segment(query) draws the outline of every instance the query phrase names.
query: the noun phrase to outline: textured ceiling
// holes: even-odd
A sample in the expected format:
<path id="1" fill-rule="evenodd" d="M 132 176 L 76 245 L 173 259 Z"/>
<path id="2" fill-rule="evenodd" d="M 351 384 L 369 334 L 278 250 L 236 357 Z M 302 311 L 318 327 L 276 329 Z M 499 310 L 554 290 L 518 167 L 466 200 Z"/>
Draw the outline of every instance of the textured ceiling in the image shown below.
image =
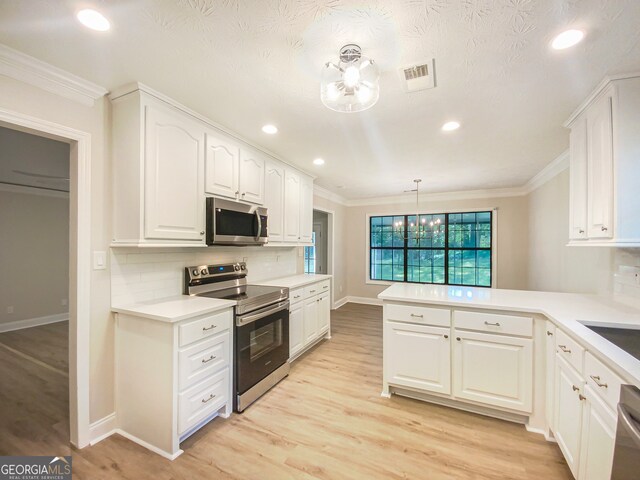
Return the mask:
<path id="1" fill-rule="evenodd" d="M 410 187 L 412 178 L 423 177 L 423 188 L 429 192 L 520 186 L 568 147 L 568 134 L 560 125 L 605 75 L 640 69 L 640 0 L 395 0 L 373 1 L 313 0 L 111 0 L 107 1 L 35 0 L 1 0 L 0 5 L 0 42 L 111 89 L 131 81 L 142 81 L 318 176 L 317 183 L 348 198 L 398 194 Z M 322 63 L 335 59 L 342 44 L 357 42 L 366 54 L 377 61 L 382 71 L 380 102 L 370 110 L 354 114 L 335 113 L 322 106 L 319 96 L 319 80 Z M 432 57 L 436 58 L 436 89 L 405 94 L 396 69 Z M 74 19 L 75 11 L 92 3 L 113 22 L 108 33 L 89 32 Z M 578 47 L 564 51 L 550 51 L 549 44 L 554 35 L 569 27 L 586 29 L 587 37 Z M 439 126 L 453 118 L 463 123 L 460 130 L 443 134 Z M 271 138 L 259 130 L 264 123 L 275 123 L 281 131 Z M 323 167 L 314 167 L 310 162 L 319 155 L 327 161 Z"/>

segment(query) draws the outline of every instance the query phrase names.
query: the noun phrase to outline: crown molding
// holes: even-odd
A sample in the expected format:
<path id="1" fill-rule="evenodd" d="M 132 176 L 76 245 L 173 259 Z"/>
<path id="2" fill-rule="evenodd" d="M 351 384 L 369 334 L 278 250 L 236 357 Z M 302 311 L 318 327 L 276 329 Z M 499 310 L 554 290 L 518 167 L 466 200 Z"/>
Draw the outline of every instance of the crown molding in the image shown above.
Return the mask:
<path id="1" fill-rule="evenodd" d="M 0 74 L 32 85 L 47 91 L 72 100 L 87 106 L 93 106 L 96 100 L 106 95 L 108 91 L 103 87 L 88 81 L 56 67 L 4 45 L 0 43 Z"/>
<path id="2" fill-rule="evenodd" d="M 314 195 L 341 205 L 346 207 L 348 204 L 348 200 L 344 198 L 344 197 L 318 185 L 314 184 Z"/>
<path id="3" fill-rule="evenodd" d="M 528 194 L 539 188 L 546 183 L 561 173 L 569 167 L 569 150 L 567 149 L 544 168 L 524 185 L 523 188 L 526 194 Z"/>

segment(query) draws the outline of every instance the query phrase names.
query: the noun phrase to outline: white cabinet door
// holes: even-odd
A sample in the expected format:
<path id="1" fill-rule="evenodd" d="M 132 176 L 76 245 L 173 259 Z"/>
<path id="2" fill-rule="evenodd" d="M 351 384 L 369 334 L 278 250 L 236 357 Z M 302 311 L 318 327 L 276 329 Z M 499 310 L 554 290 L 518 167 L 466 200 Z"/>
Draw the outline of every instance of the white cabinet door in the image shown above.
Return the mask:
<path id="1" fill-rule="evenodd" d="M 430 392 L 449 394 L 451 390 L 450 349 L 449 328 L 429 326 L 391 321 L 386 320 L 384 326 L 384 348 L 386 375 L 386 381 L 394 385 L 404 386 Z"/>
<path id="2" fill-rule="evenodd" d="M 289 343 L 290 357 L 294 357 L 297 353 L 301 351 L 304 345 L 304 303 L 300 302 L 291 306 L 289 324 Z"/>
<path id="3" fill-rule="evenodd" d="M 561 450 L 573 474 L 577 478 L 579 464 L 580 446 L 582 426 L 583 402 L 581 398 L 584 382 L 568 363 L 556 354 L 556 382 L 554 408 L 554 435 Z"/>
<path id="4" fill-rule="evenodd" d="M 609 479 L 611 475 L 616 433 L 616 416 L 606 407 L 604 403 L 590 387 L 586 385 L 585 392 L 586 401 L 582 429 L 579 476 L 579 480 L 596 480 Z"/>
<path id="5" fill-rule="evenodd" d="M 317 295 L 304 300 L 304 347 L 318 338 L 318 306 Z"/>
<path id="6" fill-rule="evenodd" d="M 205 154 L 206 167 L 205 192 L 212 195 L 221 196 L 234 199 L 238 198 L 238 185 L 239 147 L 231 141 L 224 138 L 220 135 L 208 132 L 206 135 L 206 156 Z"/>
<path id="7" fill-rule="evenodd" d="M 284 204 L 285 168 L 273 162 L 267 162 L 265 168 L 265 198 L 264 205 L 268 210 L 268 236 L 269 241 L 284 241 Z"/>
<path id="8" fill-rule="evenodd" d="M 587 239 L 587 186 L 588 181 L 587 166 L 587 123 L 586 118 L 582 118 L 572 126 L 570 136 L 570 227 L 569 238 L 573 240 Z"/>
<path id="9" fill-rule="evenodd" d="M 453 360 L 453 393 L 455 397 L 524 412 L 532 412 L 533 364 L 533 340 L 522 338 L 454 330 L 455 342 Z"/>
<path id="10" fill-rule="evenodd" d="M 240 152 L 239 181 L 239 199 L 248 202 L 260 205 L 264 203 L 265 160 L 254 152 L 242 148 Z"/>
<path id="11" fill-rule="evenodd" d="M 555 339 L 556 329 L 554 324 L 548 320 L 546 321 L 545 338 L 545 347 L 546 381 L 546 399 L 545 410 L 547 425 L 549 429 L 554 430 L 554 422 L 553 408 L 555 396 L 555 347 Z"/>
<path id="12" fill-rule="evenodd" d="M 144 221 L 146 238 L 155 239 L 187 240 L 204 241 L 205 220 L 204 209 L 205 200 L 203 184 L 205 131 L 201 125 L 184 114 L 167 107 L 147 105 L 145 119 L 146 140 L 145 145 L 145 198 Z"/>
<path id="13" fill-rule="evenodd" d="M 330 325 L 330 296 L 329 292 L 327 292 L 322 294 L 318 295 L 318 335 L 322 335 L 326 333 L 329 329 Z"/>
<path id="14" fill-rule="evenodd" d="M 588 165 L 588 238 L 611 238 L 613 234 L 613 142 L 612 119 L 612 96 L 608 93 L 598 100 L 588 111 L 587 117 Z"/>
<path id="15" fill-rule="evenodd" d="M 300 239 L 300 194 L 301 190 L 300 181 L 300 176 L 296 173 L 289 170 L 285 170 L 285 194 L 284 217 L 284 240 L 287 242 L 298 242 Z"/>
<path id="16" fill-rule="evenodd" d="M 300 218 L 300 241 L 303 242 L 308 243 L 312 241 L 313 222 L 313 180 L 308 177 L 304 176 L 301 178 L 300 189 L 300 208 L 299 212 Z"/>

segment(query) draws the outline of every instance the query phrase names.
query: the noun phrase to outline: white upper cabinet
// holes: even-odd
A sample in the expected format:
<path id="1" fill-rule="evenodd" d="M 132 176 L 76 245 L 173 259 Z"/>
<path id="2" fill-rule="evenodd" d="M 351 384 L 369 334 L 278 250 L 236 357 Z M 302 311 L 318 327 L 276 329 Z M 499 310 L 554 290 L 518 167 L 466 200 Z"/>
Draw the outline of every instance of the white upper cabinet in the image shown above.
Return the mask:
<path id="1" fill-rule="evenodd" d="M 301 192 L 300 179 L 300 175 L 293 171 L 285 170 L 285 191 L 284 196 L 285 200 L 284 207 L 284 242 L 298 242 L 300 239 L 300 211 L 301 207 L 300 202 Z"/>
<path id="2" fill-rule="evenodd" d="M 640 207 L 640 198 L 637 194 L 637 186 L 640 181 L 640 163 L 638 159 L 640 148 L 640 77 L 627 75 L 605 80 L 596 92 L 576 111 L 565 125 L 571 129 L 570 144 L 570 245 L 613 246 L 623 247 L 640 246 L 640 223 L 636 220 Z"/>
<path id="3" fill-rule="evenodd" d="M 114 198 L 113 246 L 163 245 L 180 246 L 201 246 L 205 244 L 204 184 L 205 126 L 194 118 L 154 96 L 140 90 L 133 90 L 119 96 L 112 96 L 113 162 L 114 182 L 113 186 Z"/>
<path id="4" fill-rule="evenodd" d="M 239 173 L 239 199 L 248 202 L 260 205 L 264 203 L 265 175 L 265 160 L 255 152 L 243 148 L 240 150 Z"/>
<path id="5" fill-rule="evenodd" d="M 238 183 L 239 177 L 239 168 L 240 150 L 238 145 L 218 134 L 207 132 L 206 139 L 205 172 L 206 172 L 205 191 L 208 194 L 230 198 L 237 199 L 239 194 L 239 187 Z"/>
<path id="6" fill-rule="evenodd" d="M 300 206 L 299 210 L 300 220 L 300 242 L 305 243 L 309 243 L 312 241 L 313 221 L 313 180 L 308 177 L 305 176 L 301 177 L 300 190 Z"/>
<path id="7" fill-rule="evenodd" d="M 264 205 L 268 210 L 268 233 L 270 242 L 280 242 L 284 241 L 284 210 L 285 172 L 285 168 L 276 162 L 268 161 L 265 167 L 265 196 Z"/>

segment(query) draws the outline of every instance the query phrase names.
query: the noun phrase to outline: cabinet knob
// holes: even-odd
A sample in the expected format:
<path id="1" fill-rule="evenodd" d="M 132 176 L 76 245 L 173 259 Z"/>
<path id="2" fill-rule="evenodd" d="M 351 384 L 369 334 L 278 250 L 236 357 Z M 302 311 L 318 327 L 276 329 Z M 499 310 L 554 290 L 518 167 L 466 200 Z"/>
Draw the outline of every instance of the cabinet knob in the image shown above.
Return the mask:
<path id="1" fill-rule="evenodd" d="M 444 337 L 446 339 L 450 338 L 449 337 L 449 336 L 445 334 Z"/>
<path id="2" fill-rule="evenodd" d="M 573 392 L 574 391 L 578 391 L 578 392 L 580 391 L 579 387 L 578 387 L 574 385 L 572 385 Z"/>
<path id="3" fill-rule="evenodd" d="M 583 234 L 586 232 L 582 229 L 580 229 L 579 232 L 579 234 Z"/>
<path id="4" fill-rule="evenodd" d="M 586 397 L 581 394 L 579 394 L 579 400 L 582 401 L 586 400 Z"/>
<path id="5" fill-rule="evenodd" d="M 604 232 L 608 230 L 608 229 L 607 227 L 603 226 L 602 225 L 601 230 Z"/>
<path id="6" fill-rule="evenodd" d="M 461 341 L 461 338 L 460 337 L 456 337 L 457 342 L 458 341 Z"/>
<path id="7" fill-rule="evenodd" d="M 549 331 L 546 332 L 547 336 L 553 336 L 553 333 Z"/>
<path id="8" fill-rule="evenodd" d="M 246 194 L 246 191 L 245 193 L 242 193 L 243 198 Z"/>
<path id="9" fill-rule="evenodd" d="M 204 235 L 205 233 L 206 232 L 202 231 L 201 230 L 200 235 Z"/>

